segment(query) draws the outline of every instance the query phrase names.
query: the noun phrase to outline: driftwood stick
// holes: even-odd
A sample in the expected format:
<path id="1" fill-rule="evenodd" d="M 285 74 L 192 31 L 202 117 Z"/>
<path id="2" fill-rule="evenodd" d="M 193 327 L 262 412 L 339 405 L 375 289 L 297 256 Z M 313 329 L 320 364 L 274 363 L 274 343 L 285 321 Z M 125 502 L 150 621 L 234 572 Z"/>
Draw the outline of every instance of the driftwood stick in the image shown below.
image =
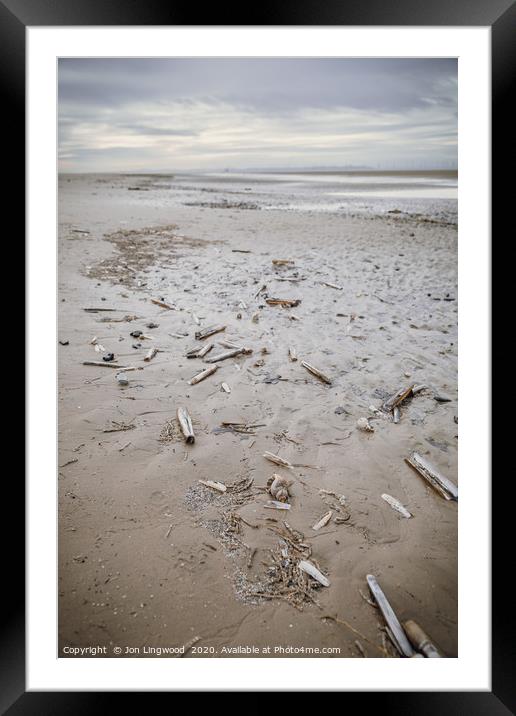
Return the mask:
<path id="1" fill-rule="evenodd" d="M 378 606 L 393 637 L 393 640 L 404 656 L 411 657 L 414 655 L 414 651 L 401 625 L 385 595 L 373 575 L 367 575 L 366 578 L 371 592 Z"/>
<path id="2" fill-rule="evenodd" d="M 242 347 L 229 350 L 206 359 L 205 362 L 208 363 L 214 363 L 228 359 L 234 357 L 238 355 L 251 353 L 252 350 Z"/>
<path id="3" fill-rule="evenodd" d="M 152 360 L 156 355 L 158 351 L 155 347 L 152 347 L 144 357 L 144 361 L 148 362 Z"/>
<path id="4" fill-rule="evenodd" d="M 332 380 L 318 369 L 313 366 L 305 361 L 301 361 L 301 365 L 310 372 L 322 381 L 330 385 L 332 384 Z"/>
<path id="5" fill-rule="evenodd" d="M 211 375 L 217 370 L 218 366 L 214 365 L 209 367 L 197 374 L 191 379 L 187 382 L 191 385 L 195 385 Z"/>
<path id="6" fill-rule="evenodd" d="M 225 330 L 226 326 L 224 325 L 213 325 L 215 326 L 210 326 L 195 332 L 195 338 L 198 340 L 202 340 L 217 333 Z"/>
<path id="7" fill-rule="evenodd" d="M 278 305 L 286 307 L 293 307 L 297 306 L 301 303 L 301 299 L 291 299 L 271 298 L 267 298 L 265 302 L 269 305 Z"/>
<path id="8" fill-rule="evenodd" d="M 120 364 L 112 362 L 96 361 L 83 361 L 82 365 L 86 365 L 100 367 L 115 368 L 127 370 L 130 369 L 136 369 L 133 367 L 120 365 Z"/>
<path id="9" fill-rule="evenodd" d="M 383 403 L 382 408 L 385 412 L 391 412 L 396 407 L 401 404 L 404 400 L 412 395 L 413 391 L 414 385 L 410 385 L 410 386 L 406 388 L 402 388 L 394 395 Z"/>
<path id="10" fill-rule="evenodd" d="M 416 452 L 413 452 L 410 457 L 404 459 L 412 467 L 442 496 L 447 500 L 458 500 L 458 487 L 445 477 L 432 465 L 420 455 Z"/>
<path id="11" fill-rule="evenodd" d="M 423 654 L 428 658 L 442 658 L 438 650 L 424 631 L 414 620 L 407 620 L 404 624 L 404 628 L 407 635 L 414 648 Z"/>
<path id="12" fill-rule="evenodd" d="M 167 303 L 163 301 L 156 299 L 152 299 L 151 297 L 151 302 L 163 308 L 170 310 L 176 310 L 174 306 Z"/>
<path id="13" fill-rule="evenodd" d="M 195 443 L 195 438 L 191 419 L 189 414 L 186 408 L 180 407 L 177 410 L 177 417 L 179 424 L 181 430 L 185 438 L 186 443 L 191 444 Z"/>
<path id="14" fill-rule="evenodd" d="M 207 353 L 211 351 L 214 345 L 214 343 L 213 342 L 205 344 L 199 351 L 198 350 L 197 357 L 201 358 L 205 356 Z"/>
<path id="15" fill-rule="evenodd" d="M 263 454 L 263 457 L 277 465 L 287 468 L 292 469 L 293 465 L 288 461 L 268 451 Z"/>

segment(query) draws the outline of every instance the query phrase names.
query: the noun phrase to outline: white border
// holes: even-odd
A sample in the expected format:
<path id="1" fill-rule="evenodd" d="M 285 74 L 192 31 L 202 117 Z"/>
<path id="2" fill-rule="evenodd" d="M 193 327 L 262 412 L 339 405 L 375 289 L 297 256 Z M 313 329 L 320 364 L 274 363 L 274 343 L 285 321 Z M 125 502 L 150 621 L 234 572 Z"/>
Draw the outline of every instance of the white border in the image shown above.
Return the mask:
<path id="1" fill-rule="evenodd" d="M 131 690 L 216 689 L 490 690 L 490 523 L 489 405 L 490 127 L 490 28 L 378 28 L 306 27 L 224 28 L 207 27 L 159 28 L 27 28 L 28 166 L 28 399 L 28 499 L 27 690 Z M 173 47 L 173 56 L 376 56 L 459 57 L 459 365 L 460 427 L 459 469 L 461 494 L 459 516 L 459 658 L 444 660 L 284 659 L 280 670 L 273 659 L 56 659 L 56 499 L 56 424 L 49 418 L 56 403 L 55 317 L 56 256 L 53 248 L 56 235 L 56 58 L 60 56 L 136 56 L 170 56 Z"/>

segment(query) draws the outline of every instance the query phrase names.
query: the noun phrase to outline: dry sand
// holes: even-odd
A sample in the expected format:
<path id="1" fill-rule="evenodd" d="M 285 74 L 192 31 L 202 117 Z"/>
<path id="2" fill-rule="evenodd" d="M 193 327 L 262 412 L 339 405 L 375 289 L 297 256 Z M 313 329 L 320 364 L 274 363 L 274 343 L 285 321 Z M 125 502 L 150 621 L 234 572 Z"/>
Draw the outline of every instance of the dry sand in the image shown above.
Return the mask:
<path id="1" fill-rule="evenodd" d="M 444 501 L 403 460 L 414 449 L 427 457 L 449 478 L 457 482 L 457 372 L 456 227 L 403 216 L 372 218 L 310 212 L 260 211 L 247 207 L 173 206 L 149 200 L 150 192 L 130 192 L 134 177 L 102 178 L 61 176 L 59 198 L 59 341 L 59 389 L 59 647 L 105 645 L 110 657 L 114 646 L 145 648 L 182 646 L 197 637 L 204 653 L 189 651 L 186 658 L 240 656 L 223 650 L 238 647 L 277 647 L 316 649 L 284 656 L 360 657 L 357 638 L 368 657 L 397 656 L 384 637 L 382 615 L 368 603 L 367 573 L 374 573 L 400 619 L 416 619 L 448 657 L 457 656 L 457 503 Z M 278 550 L 283 519 L 304 536 L 305 551 L 331 581 L 330 588 L 308 589 L 306 601 L 271 598 L 271 550 Z M 221 362 L 215 374 L 193 387 L 186 382 L 204 366 L 203 359 L 185 359 L 186 351 L 196 345 L 197 318 L 201 327 L 223 322 L 227 330 L 214 336 L 214 355 L 223 339 L 253 348 L 253 353 Z M 411 382 L 430 386 L 403 406 L 399 425 L 377 416 L 369 409 Z M 292 479 L 290 512 L 265 509 L 268 496 L 260 489 L 274 472 Z M 114 369 L 82 365 L 84 360 L 103 360 L 91 343 L 93 336 L 121 364 L 143 368 L 126 374 L 130 385 L 119 387 Z M 177 406 L 187 406 L 194 423 L 196 444 L 185 445 L 174 421 Z M 311 528 L 338 500 L 320 494 L 322 488 L 347 498 L 332 517 L 350 518 L 315 531 Z M 223 495 L 199 484 L 198 479 L 245 485 L 254 479 L 250 489 Z M 309 467 L 280 468 L 262 458 L 266 450 Z M 383 492 L 396 497 L 414 516 L 406 520 L 380 498 Z M 223 420 L 261 425 L 248 435 L 221 428 Z M 302 299 L 295 309 L 266 305 L 265 296 Z M 321 383 L 300 365 L 303 358 L 331 377 L 332 385 Z M 359 432 L 355 421 L 368 416 L 375 433 Z M 149 299 L 162 298 L 177 308 L 166 311 Z M 151 346 L 160 351 L 150 363 L 142 360 Z M 294 266 L 274 267 L 272 259 L 291 259 Z M 137 340 L 129 334 L 138 329 L 155 340 Z M 289 346 L 297 350 L 298 362 L 288 360 Z M 92 314 L 83 308 L 117 309 Z M 106 432 L 123 424 L 132 429 Z"/>

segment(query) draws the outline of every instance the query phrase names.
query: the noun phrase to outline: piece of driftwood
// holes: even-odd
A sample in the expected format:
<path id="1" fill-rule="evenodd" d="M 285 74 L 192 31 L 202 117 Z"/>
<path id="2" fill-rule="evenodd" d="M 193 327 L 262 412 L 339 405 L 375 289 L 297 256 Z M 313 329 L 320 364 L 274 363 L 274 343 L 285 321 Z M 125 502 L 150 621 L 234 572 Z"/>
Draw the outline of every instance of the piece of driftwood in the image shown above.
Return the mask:
<path id="1" fill-rule="evenodd" d="M 102 367 L 115 368 L 127 370 L 130 369 L 136 369 L 129 366 L 124 366 L 117 363 L 112 362 L 94 361 L 83 361 L 83 365 Z"/>
<path id="2" fill-rule="evenodd" d="M 322 282 L 322 284 L 328 287 L 333 288 L 337 290 L 343 290 L 343 287 L 329 282 Z"/>
<path id="3" fill-rule="evenodd" d="M 191 419 L 187 409 L 183 407 L 179 407 L 177 410 L 177 417 L 180 428 L 184 436 L 186 443 L 191 444 L 195 443 L 195 437 L 194 433 Z"/>
<path id="4" fill-rule="evenodd" d="M 400 419 L 400 410 L 399 406 L 395 406 L 393 409 L 393 421 L 395 424 L 399 423 Z"/>
<path id="5" fill-rule="evenodd" d="M 155 347 L 152 347 L 144 357 L 144 361 L 148 362 L 152 360 L 156 355 L 158 351 Z"/>
<path id="6" fill-rule="evenodd" d="M 217 370 L 218 366 L 214 365 L 205 369 L 196 375 L 191 379 L 187 382 L 191 385 L 195 385 L 211 375 Z"/>
<path id="7" fill-rule="evenodd" d="M 312 529 L 316 531 L 320 529 L 326 525 L 330 521 L 333 514 L 334 513 L 330 510 L 313 525 Z"/>
<path id="8" fill-rule="evenodd" d="M 207 353 L 211 351 L 214 346 L 213 342 L 205 344 L 198 352 L 197 357 L 201 358 L 208 354 Z"/>
<path id="9" fill-rule="evenodd" d="M 190 349 L 186 352 L 185 357 L 188 359 L 192 359 L 197 358 L 200 350 L 200 347 L 195 347 L 191 349 Z"/>
<path id="10" fill-rule="evenodd" d="M 150 299 L 152 303 L 166 309 L 171 310 L 175 310 L 175 307 L 161 300 L 152 298 Z"/>
<path id="11" fill-rule="evenodd" d="M 121 310 L 119 309 L 107 308 L 101 307 L 97 307 L 99 308 L 84 308 L 82 309 L 86 312 L 98 313 L 96 312 L 115 312 Z"/>
<path id="12" fill-rule="evenodd" d="M 414 620 L 408 620 L 404 622 L 404 629 L 412 645 L 427 658 L 442 658 L 441 654 L 421 627 Z"/>
<path id="13" fill-rule="evenodd" d="M 295 349 L 293 347 L 289 347 L 289 351 L 288 352 L 290 361 L 295 362 L 298 360 L 297 354 Z"/>
<path id="14" fill-rule="evenodd" d="M 199 480 L 197 481 L 205 486 L 206 486 L 216 490 L 219 492 L 224 493 L 227 491 L 227 487 L 222 483 L 217 481 L 207 480 L 208 481 L 203 480 Z"/>
<path id="15" fill-rule="evenodd" d="M 198 340 L 203 340 L 208 337 L 213 335 L 226 329 L 226 325 L 213 325 L 200 330 L 195 332 L 195 338 Z"/>
<path id="16" fill-rule="evenodd" d="M 442 496 L 447 500 L 458 500 L 458 490 L 457 486 L 445 477 L 432 465 L 424 458 L 416 452 L 413 452 L 405 461 L 412 467 Z"/>
<path id="17" fill-rule="evenodd" d="M 268 509 L 286 510 L 290 510 L 291 506 L 289 503 L 286 503 L 278 501 L 272 500 L 270 500 L 263 506 Z"/>
<path id="18" fill-rule="evenodd" d="M 279 502 L 287 502 L 289 495 L 289 488 L 292 484 L 292 482 L 277 474 L 273 474 L 267 481 L 267 488 L 269 493 Z"/>
<path id="19" fill-rule="evenodd" d="M 301 361 L 301 365 L 311 373 L 324 382 L 329 385 L 332 385 L 332 380 L 318 369 L 313 366 L 305 361 Z"/>
<path id="20" fill-rule="evenodd" d="M 223 391 L 229 394 L 230 392 L 231 394 L 231 389 L 229 385 L 226 383 L 224 382 L 220 384 Z"/>
<path id="21" fill-rule="evenodd" d="M 310 562 L 306 560 L 301 560 L 298 565 L 299 569 L 306 573 L 318 582 L 325 587 L 329 587 L 330 583 L 329 579 L 324 575 Z"/>
<path id="22" fill-rule="evenodd" d="M 279 259 L 273 259 L 272 262 L 273 265 L 278 266 L 288 265 L 292 265 L 294 264 L 294 260 Z"/>
<path id="23" fill-rule="evenodd" d="M 277 465 L 281 466 L 286 468 L 293 469 L 293 465 L 288 461 L 268 451 L 263 454 L 263 457 Z"/>
<path id="24" fill-rule="evenodd" d="M 407 657 L 413 657 L 414 651 L 403 629 L 384 593 L 378 584 L 375 577 L 369 574 L 366 577 L 370 590 L 378 606 L 391 633 L 393 641 L 402 654 Z"/>
<path id="25" fill-rule="evenodd" d="M 243 347 L 239 347 L 224 352 L 211 357 L 207 358 L 205 362 L 210 363 L 214 363 L 218 362 L 243 354 L 247 354 L 252 353 L 252 350 Z"/>
<path id="26" fill-rule="evenodd" d="M 413 394 L 414 385 L 411 385 L 406 388 L 402 388 L 395 394 L 384 402 L 382 405 L 382 410 L 386 412 L 391 412 L 394 408 L 402 403 L 402 402 Z"/>
<path id="27" fill-rule="evenodd" d="M 381 496 L 393 509 L 399 513 L 404 517 L 408 519 L 412 517 L 412 515 L 397 499 L 385 493 L 381 495 Z"/>
<path id="28" fill-rule="evenodd" d="M 271 298 L 267 298 L 265 302 L 269 305 L 279 305 L 285 307 L 293 307 L 297 306 L 301 303 L 301 299 L 293 299 Z"/>
<path id="29" fill-rule="evenodd" d="M 226 348 L 231 349 L 237 348 L 241 348 L 241 344 L 235 343 L 234 341 L 226 340 L 221 340 L 220 342 L 219 340 L 219 345 Z"/>

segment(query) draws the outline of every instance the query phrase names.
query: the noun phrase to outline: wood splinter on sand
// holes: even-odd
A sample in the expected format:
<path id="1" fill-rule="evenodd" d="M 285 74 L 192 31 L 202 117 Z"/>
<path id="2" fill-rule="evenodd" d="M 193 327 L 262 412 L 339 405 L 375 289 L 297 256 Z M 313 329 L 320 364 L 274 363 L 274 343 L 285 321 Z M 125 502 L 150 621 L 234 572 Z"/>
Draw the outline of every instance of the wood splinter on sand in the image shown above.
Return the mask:
<path id="1" fill-rule="evenodd" d="M 161 300 L 152 298 L 150 299 L 152 303 L 166 309 L 171 310 L 175 310 L 175 307 Z"/>
<path id="2" fill-rule="evenodd" d="M 216 371 L 218 367 L 217 364 L 209 367 L 197 374 L 191 379 L 187 382 L 191 385 L 195 385 L 211 375 Z"/>
<path id="3" fill-rule="evenodd" d="M 412 514 L 397 500 L 393 497 L 385 493 L 380 496 L 393 508 L 393 509 L 399 513 L 404 517 L 408 519 L 412 517 Z"/>
<path id="4" fill-rule="evenodd" d="M 152 360 L 156 355 L 159 351 L 154 347 L 152 347 L 144 357 L 144 361 L 148 362 Z"/>
<path id="5" fill-rule="evenodd" d="M 280 259 L 273 259 L 272 262 L 273 265 L 278 266 L 288 265 L 292 265 L 295 263 L 294 260 Z"/>
<path id="6" fill-rule="evenodd" d="M 207 480 L 207 481 L 199 479 L 198 482 L 202 484 L 207 487 L 209 487 L 218 491 L 218 492 L 225 493 L 227 490 L 226 486 L 222 483 L 217 481 Z"/>
<path id="7" fill-rule="evenodd" d="M 306 560 L 301 560 L 298 565 L 299 569 L 306 573 L 318 582 L 325 587 L 329 587 L 330 583 L 329 579 L 324 575 L 310 562 Z"/>
<path id="8" fill-rule="evenodd" d="M 322 284 L 328 287 L 333 288 L 337 290 L 343 290 L 343 287 L 329 282 L 322 282 Z"/>
<path id="9" fill-rule="evenodd" d="M 293 465 L 288 461 L 268 451 L 263 454 L 263 457 L 277 465 L 281 466 L 286 468 L 293 469 Z"/>
<path id="10" fill-rule="evenodd" d="M 194 433 L 191 419 L 189 414 L 186 408 L 180 407 L 177 410 L 177 417 L 180 428 L 184 436 L 186 443 L 191 444 L 195 443 L 195 437 Z"/>
<path id="11" fill-rule="evenodd" d="M 219 332 L 225 331 L 226 327 L 225 325 L 213 325 L 215 326 L 210 326 L 203 329 L 195 332 L 195 338 L 198 340 L 202 340 Z"/>
<path id="12" fill-rule="evenodd" d="M 441 654 L 421 627 L 414 620 L 406 620 L 403 626 L 408 637 L 413 646 L 427 658 L 442 658 Z"/>
<path id="13" fill-rule="evenodd" d="M 391 412 L 405 400 L 413 395 L 414 384 L 406 388 L 402 388 L 395 394 L 384 402 L 382 405 L 382 410 L 385 412 Z"/>
<path id="14" fill-rule="evenodd" d="M 432 465 L 420 455 L 414 451 L 405 461 L 412 467 L 443 497 L 447 500 L 458 500 L 458 487 L 445 477 Z"/>
<path id="15" fill-rule="evenodd" d="M 252 353 L 252 349 L 247 348 L 243 347 L 238 347 L 240 348 L 235 348 L 216 355 L 206 359 L 205 363 L 215 363 L 221 361 L 243 354 L 248 354 Z"/>
<path id="16" fill-rule="evenodd" d="M 318 369 L 313 366 L 305 361 L 301 361 L 301 365 L 311 373 L 324 382 L 329 385 L 332 385 L 332 380 Z"/>
<path id="17" fill-rule="evenodd" d="M 403 629 L 384 593 L 378 584 L 374 576 L 370 574 L 366 576 L 369 588 L 376 602 L 390 631 L 390 635 L 395 645 L 401 654 L 406 657 L 414 657 L 414 651 Z"/>
<path id="18" fill-rule="evenodd" d="M 121 365 L 117 363 L 112 362 L 94 361 L 83 361 L 82 364 L 84 365 L 100 367 L 115 368 L 127 370 L 136 370 L 136 367 L 126 366 Z"/>
<path id="19" fill-rule="evenodd" d="M 333 512 L 330 510 L 319 520 L 313 525 L 312 529 L 316 531 L 328 524 L 331 519 Z"/>
<path id="20" fill-rule="evenodd" d="M 209 343 L 208 343 L 201 348 L 197 353 L 197 357 L 201 358 L 205 356 L 207 353 L 211 351 L 214 346 L 213 342 Z"/>
<path id="21" fill-rule="evenodd" d="M 290 510 L 291 506 L 289 503 L 282 502 L 273 500 L 269 500 L 267 504 L 264 505 L 265 508 L 270 509 L 286 510 Z"/>
<path id="22" fill-rule="evenodd" d="M 269 305 L 279 305 L 285 307 L 296 307 L 301 303 L 301 299 L 293 299 L 271 298 L 267 298 L 265 302 Z"/>

